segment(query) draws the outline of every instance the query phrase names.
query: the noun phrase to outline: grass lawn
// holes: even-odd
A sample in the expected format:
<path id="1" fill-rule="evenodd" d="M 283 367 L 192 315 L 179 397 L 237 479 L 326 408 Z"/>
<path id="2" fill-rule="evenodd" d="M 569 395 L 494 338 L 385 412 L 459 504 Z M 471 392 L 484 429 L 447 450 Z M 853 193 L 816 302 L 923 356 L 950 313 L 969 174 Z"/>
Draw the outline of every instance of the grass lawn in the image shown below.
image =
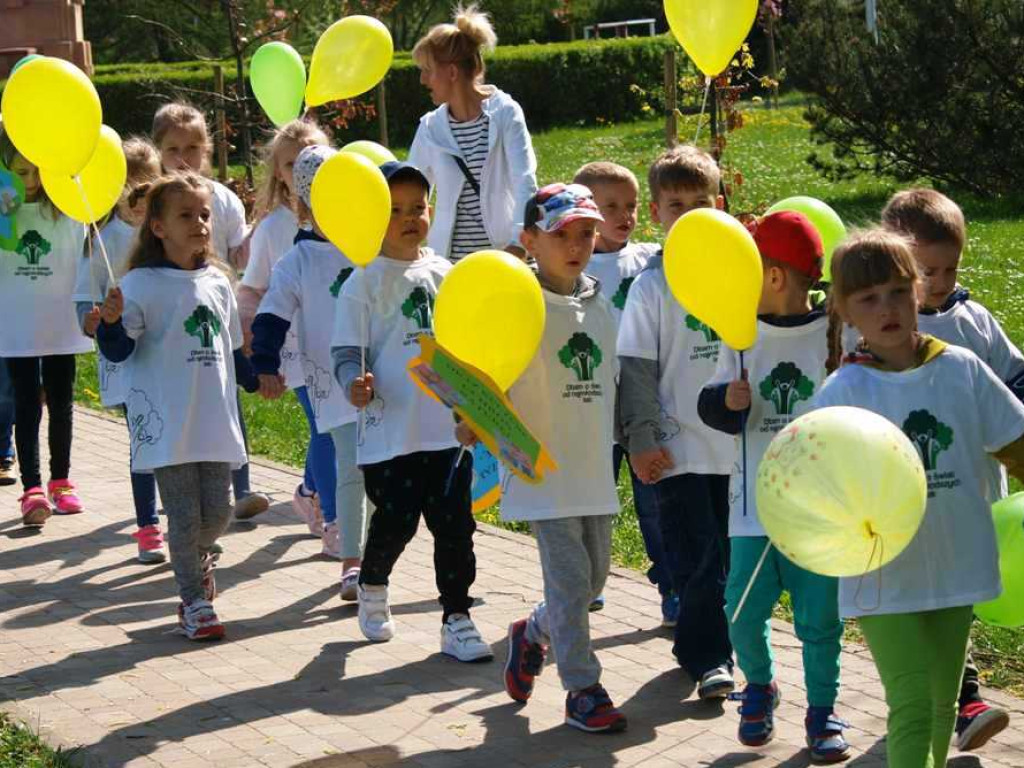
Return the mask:
<path id="1" fill-rule="evenodd" d="M 876 221 L 887 197 L 899 187 L 891 181 L 866 175 L 835 184 L 822 179 L 804 160 L 814 148 L 801 115 L 802 107 L 791 103 L 775 111 L 752 105 L 746 114 L 746 126 L 730 135 L 725 160 L 732 173 L 741 173 L 744 181 L 731 198 L 732 211 L 760 211 L 781 198 L 799 194 L 814 196 L 829 202 L 848 224 L 863 225 Z M 997 203 L 963 198 L 959 200 L 968 218 L 969 238 L 961 279 L 975 298 L 990 308 L 1018 346 L 1024 341 L 1024 297 L 1018 296 L 1024 264 L 1019 258 L 1024 237 L 1024 223 L 1011 202 Z M 646 179 L 646 169 L 663 147 L 663 125 L 657 120 L 608 127 L 559 129 L 533 136 L 540 169 L 540 183 L 569 180 L 580 166 L 596 159 L 612 160 L 632 168 L 641 180 Z M 245 414 L 254 452 L 300 467 L 305 452 L 306 423 L 298 404 L 291 395 L 280 401 L 268 404 L 248 395 L 244 397 Z M 976 653 L 990 684 L 1024 695 L 1024 630 L 999 630 L 978 624 L 975 633 Z M 613 553 L 617 564 L 644 570 L 647 564 L 632 505 L 632 495 L 627 482 L 619 484 L 624 513 L 617 518 Z M 83 356 L 78 381 L 79 400 L 97 406 L 95 359 Z M 647 215 L 644 183 L 642 209 L 636 240 L 653 240 L 659 238 Z M 695 117 L 683 119 L 679 135 L 693 137 Z M 483 516 L 489 521 L 497 521 L 493 511 Z"/>
<path id="2" fill-rule="evenodd" d="M 0 713 L 0 768 L 73 768 L 79 764 L 73 753 L 60 750 L 55 751 L 46 746 L 34 733 L 24 726 L 14 721 L 6 715 Z"/>

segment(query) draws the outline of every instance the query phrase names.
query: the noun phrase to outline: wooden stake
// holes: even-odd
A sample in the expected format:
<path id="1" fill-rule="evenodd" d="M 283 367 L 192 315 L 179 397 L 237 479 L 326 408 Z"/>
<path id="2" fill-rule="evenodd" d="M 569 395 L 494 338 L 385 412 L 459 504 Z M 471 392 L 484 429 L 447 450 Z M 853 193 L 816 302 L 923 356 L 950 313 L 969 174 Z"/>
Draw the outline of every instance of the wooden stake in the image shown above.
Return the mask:
<path id="1" fill-rule="evenodd" d="M 219 182 L 226 182 L 228 178 L 228 153 L 227 126 L 225 106 L 225 88 L 223 68 L 217 63 L 214 67 L 215 90 L 217 95 L 215 107 L 215 112 L 217 129 L 216 134 L 218 173 Z"/>
<path id="2" fill-rule="evenodd" d="M 387 116 L 387 102 L 385 81 L 383 79 L 377 87 L 377 111 L 379 124 L 380 142 L 382 146 L 389 147 L 389 138 Z"/>
<path id="3" fill-rule="evenodd" d="M 664 86 L 666 102 L 666 112 L 665 135 L 666 147 L 670 149 L 678 145 L 677 104 L 678 98 L 677 87 L 678 83 L 676 61 L 676 52 L 674 46 L 665 52 L 664 67 Z"/>

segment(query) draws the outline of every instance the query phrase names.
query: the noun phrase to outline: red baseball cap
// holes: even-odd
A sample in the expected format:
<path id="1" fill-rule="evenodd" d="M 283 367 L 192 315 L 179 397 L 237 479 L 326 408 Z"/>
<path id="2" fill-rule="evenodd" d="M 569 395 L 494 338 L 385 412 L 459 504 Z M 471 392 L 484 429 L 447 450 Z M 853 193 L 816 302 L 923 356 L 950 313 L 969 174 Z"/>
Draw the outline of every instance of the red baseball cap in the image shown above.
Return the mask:
<path id="1" fill-rule="evenodd" d="M 823 248 L 821 237 L 809 219 L 802 213 L 791 211 L 780 211 L 761 218 L 750 227 L 756 244 L 762 257 L 785 264 L 815 280 L 822 276 Z"/>

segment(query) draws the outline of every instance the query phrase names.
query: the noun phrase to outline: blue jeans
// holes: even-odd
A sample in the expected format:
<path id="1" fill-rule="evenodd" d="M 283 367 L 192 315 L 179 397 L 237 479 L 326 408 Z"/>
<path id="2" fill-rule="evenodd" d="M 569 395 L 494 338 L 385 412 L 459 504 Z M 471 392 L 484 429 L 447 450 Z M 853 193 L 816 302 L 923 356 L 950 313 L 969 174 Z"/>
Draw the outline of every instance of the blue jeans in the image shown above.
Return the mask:
<path id="1" fill-rule="evenodd" d="M 13 441 L 13 428 L 15 417 L 15 406 L 14 393 L 7 367 L 6 360 L 0 358 L 0 459 L 14 459 Z"/>
<path id="2" fill-rule="evenodd" d="M 673 652 L 678 662 L 696 682 L 703 674 L 719 666 L 732 667 L 732 650 L 724 607 L 725 589 L 729 566 L 728 513 L 728 475 L 683 474 L 663 479 L 653 486 L 656 507 L 665 549 L 671 567 L 674 586 L 680 600 L 679 616 L 675 631 Z"/>
<path id="3" fill-rule="evenodd" d="M 309 425 L 311 437 L 307 458 L 311 465 L 314 481 L 319 497 L 324 523 L 335 523 L 337 516 L 336 494 L 337 482 L 337 473 L 335 447 L 330 433 L 319 433 L 316 427 L 314 414 L 306 386 L 295 388 L 295 393 L 306 415 Z"/>
<path id="4" fill-rule="evenodd" d="M 643 484 L 633 471 L 629 461 L 629 453 L 616 443 L 613 447 L 613 474 L 617 484 L 623 460 L 629 470 L 634 500 L 634 506 L 646 552 L 652 564 L 647 573 L 649 581 L 658 588 L 660 595 L 665 596 L 673 591 L 671 574 L 666 561 L 666 555 L 658 519 L 656 501 L 654 497 L 654 486 Z"/>
<path id="5" fill-rule="evenodd" d="M 159 521 L 156 496 L 156 479 L 153 473 L 137 473 L 133 471 L 130 474 L 131 485 L 137 525 L 140 528 L 152 525 L 158 525 Z M 122 406 L 125 417 L 127 420 L 127 408 Z"/>

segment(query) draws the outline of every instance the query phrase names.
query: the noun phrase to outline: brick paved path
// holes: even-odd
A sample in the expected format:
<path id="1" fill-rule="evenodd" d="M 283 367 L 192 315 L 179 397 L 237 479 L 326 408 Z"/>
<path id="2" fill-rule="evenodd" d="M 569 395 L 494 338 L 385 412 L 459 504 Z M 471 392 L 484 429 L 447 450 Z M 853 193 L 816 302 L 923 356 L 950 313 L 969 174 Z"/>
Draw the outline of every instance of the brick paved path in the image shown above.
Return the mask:
<path id="1" fill-rule="evenodd" d="M 526 615 L 542 584 L 532 540 L 485 527 L 476 539 L 479 567 L 474 618 L 498 657 L 492 664 L 463 665 L 438 655 L 439 610 L 433 585 L 429 538 L 418 537 L 399 564 L 392 589 L 399 636 L 388 644 L 370 645 L 359 635 L 354 606 L 342 605 L 337 595 L 338 565 L 321 558 L 318 545 L 290 515 L 287 502 L 297 480 L 295 473 L 263 463 L 253 469 L 253 485 L 272 494 L 278 504 L 254 524 L 233 524 L 224 539 L 218 611 L 228 628 L 228 641 L 212 645 L 193 644 L 171 633 L 176 603 L 169 566 L 144 566 L 135 562 L 125 428 L 95 412 L 77 412 L 74 472 L 90 511 L 82 516 L 51 519 L 40 534 L 24 530 L 15 514 L 17 489 L 0 488 L 0 701 L 56 744 L 83 745 L 88 766 L 355 768 L 363 766 L 647 766 L 785 766 L 795 768 L 809 764 L 802 742 L 803 690 L 798 644 L 789 626 L 779 623 L 776 636 L 784 696 L 775 743 L 760 751 L 746 750 L 735 741 L 735 706 L 715 707 L 695 701 L 692 682 L 671 662 L 669 635 L 658 627 L 657 593 L 635 573 L 615 570 L 608 584 L 608 607 L 592 621 L 606 686 L 631 719 L 628 733 L 591 737 L 561 725 L 562 694 L 553 667 L 546 670 L 529 705 L 523 709 L 507 700 L 499 682 L 507 622 Z M 865 650 L 853 646 L 844 654 L 841 714 L 857 726 L 847 734 L 858 752 L 848 765 L 863 768 L 884 765 L 884 707 L 873 665 Z M 1024 766 L 1024 702 L 992 696 L 1015 712 L 1014 727 L 976 756 L 952 756 L 956 768 Z"/>

